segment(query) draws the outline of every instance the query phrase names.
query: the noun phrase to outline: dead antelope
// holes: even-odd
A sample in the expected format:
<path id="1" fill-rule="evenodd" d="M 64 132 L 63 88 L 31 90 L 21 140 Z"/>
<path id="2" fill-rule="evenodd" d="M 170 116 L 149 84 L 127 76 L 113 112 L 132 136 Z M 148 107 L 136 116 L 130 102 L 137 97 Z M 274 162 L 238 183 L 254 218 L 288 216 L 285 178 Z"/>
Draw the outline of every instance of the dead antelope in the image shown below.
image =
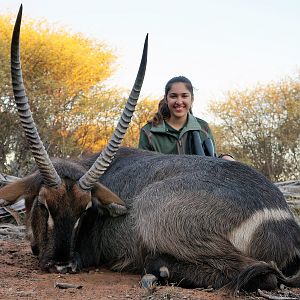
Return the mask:
<path id="1" fill-rule="evenodd" d="M 282 194 L 269 180 L 253 169 L 241 163 L 205 156 L 182 156 L 166 155 L 129 148 L 118 149 L 133 112 L 145 73 L 147 49 L 147 38 L 137 79 L 115 133 L 104 151 L 82 160 L 49 159 L 37 132 L 24 89 L 19 56 L 19 37 L 21 18 L 21 9 L 15 27 L 12 42 L 12 69 L 13 87 L 20 118 L 38 168 L 36 172 L 0 189 L 0 196 L 3 205 L 11 204 L 21 197 L 25 197 L 28 217 L 28 227 L 33 252 L 39 257 L 39 264 L 43 270 L 64 272 L 77 271 L 88 266 L 104 266 L 117 271 L 145 272 L 155 275 L 143 279 L 144 284 L 151 284 L 153 280 L 175 282 L 186 287 L 206 287 L 210 285 L 216 288 L 225 286 L 234 291 L 241 289 L 275 289 L 279 283 L 299 287 L 300 230 L 292 215 Z"/>

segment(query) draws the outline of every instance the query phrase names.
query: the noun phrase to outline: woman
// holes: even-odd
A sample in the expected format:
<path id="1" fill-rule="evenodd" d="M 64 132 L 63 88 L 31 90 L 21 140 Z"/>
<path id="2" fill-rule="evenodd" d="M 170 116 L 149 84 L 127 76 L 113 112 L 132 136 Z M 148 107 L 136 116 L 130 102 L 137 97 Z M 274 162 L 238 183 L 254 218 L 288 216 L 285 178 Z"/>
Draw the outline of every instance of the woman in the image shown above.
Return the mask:
<path id="1" fill-rule="evenodd" d="M 216 156 L 215 150 L 215 142 L 211 131 L 207 122 L 192 115 L 191 110 L 194 99 L 193 86 L 189 79 L 183 76 L 177 76 L 168 81 L 165 87 L 165 94 L 163 99 L 159 102 L 158 111 L 153 118 L 141 129 L 140 133 L 139 148 L 169 154 L 195 154 Z M 230 160 L 234 160 L 232 155 L 224 154 L 219 157 Z"/>

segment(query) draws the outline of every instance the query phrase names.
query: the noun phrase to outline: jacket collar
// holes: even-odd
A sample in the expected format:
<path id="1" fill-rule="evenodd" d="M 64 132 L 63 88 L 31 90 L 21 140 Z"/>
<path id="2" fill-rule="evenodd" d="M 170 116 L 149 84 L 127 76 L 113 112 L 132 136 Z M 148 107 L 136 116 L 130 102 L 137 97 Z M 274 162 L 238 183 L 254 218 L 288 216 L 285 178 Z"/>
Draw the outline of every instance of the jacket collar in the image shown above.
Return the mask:
<path id="1" fill-rule="evenodd" d="M 186 124 L 183 128 L 180 134 L 180 138 L 185 132 L 190 131 L 197 130 L 201 130 L 201 127 L 196 118 L 190 113 L 188 113 L 188 120 Z M 165 126 L 165 121 L 163 121 L 154 127 L 153 124 L 150 130 L 150 131 L 154 133 L 167 133 L 166 124 Z"/>

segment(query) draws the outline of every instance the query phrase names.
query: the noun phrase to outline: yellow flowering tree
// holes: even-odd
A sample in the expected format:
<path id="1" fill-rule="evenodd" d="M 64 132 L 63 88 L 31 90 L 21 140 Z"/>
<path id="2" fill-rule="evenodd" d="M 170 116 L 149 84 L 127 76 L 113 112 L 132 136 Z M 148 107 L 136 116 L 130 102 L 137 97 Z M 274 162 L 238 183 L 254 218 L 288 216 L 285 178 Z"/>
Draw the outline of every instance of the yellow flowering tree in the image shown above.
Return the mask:
<path id="1" fill-rule="evenodd" d="M 104 42 L 97 42 L 77 33 L 71 33 L 61 27 L 51 25 L 44 21 L 38 22 L 24 18 L 21 30 L 21 58 L 24 80 L 32 111 L 41 136 L 50 155 L 72 155 L 81 152 L 73 137 L 71 137 L 68 131 L 70 120 L 75 116 L 74 109 L 85 95 L 89 95 L 92 88 L 103 86 L 106 79 L 110 77 L 114 70 L 115 55 Z M 12 157 L 17 163 L 13 168 L 14 174 L 26 169 L 31 156 L 26 150 L 27 145 L 19 126 L 15 111 L 10 78 L 10 47 L 13 24 L 15 16 L 6 16 L 0 15 L 0 61 L 1 65 L 0 72 L 0 118 L 1 124 L 0 142 L 3 146 L 0 151 L 0 170 L 6 171 L 7 165 L 7 156 Z M 110 92 L 103 89 L 103 94 Z M 88 115 L 87 120 L 93 117 Z"/>

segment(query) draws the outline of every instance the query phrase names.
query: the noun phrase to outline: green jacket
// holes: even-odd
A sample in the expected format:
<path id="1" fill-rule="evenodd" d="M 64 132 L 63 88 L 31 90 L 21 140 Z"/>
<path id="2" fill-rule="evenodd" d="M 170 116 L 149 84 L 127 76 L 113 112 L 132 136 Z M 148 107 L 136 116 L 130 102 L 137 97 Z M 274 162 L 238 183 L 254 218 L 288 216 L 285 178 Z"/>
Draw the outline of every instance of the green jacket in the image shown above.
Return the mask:
<path id="1" fill-rule="evenodd" d="M 156 126 L 152 125 L 151 123 L 147 123 L 140 131 L 139 148 L 152 151 L 155 151 L 167 154 L 194 154 L 192 135 L 192 132 L 196 130 L 200 132 L 200 136 L 202 143 L 207 137 L 211 138 L 215 147 L 215 142 L 211 131 L 209 127 L 208 123 L 201 119 L 195 117 L 189 113 L 187 122 L 185 126 L 179 131 L 173 128 L 164 121 Z"/>

